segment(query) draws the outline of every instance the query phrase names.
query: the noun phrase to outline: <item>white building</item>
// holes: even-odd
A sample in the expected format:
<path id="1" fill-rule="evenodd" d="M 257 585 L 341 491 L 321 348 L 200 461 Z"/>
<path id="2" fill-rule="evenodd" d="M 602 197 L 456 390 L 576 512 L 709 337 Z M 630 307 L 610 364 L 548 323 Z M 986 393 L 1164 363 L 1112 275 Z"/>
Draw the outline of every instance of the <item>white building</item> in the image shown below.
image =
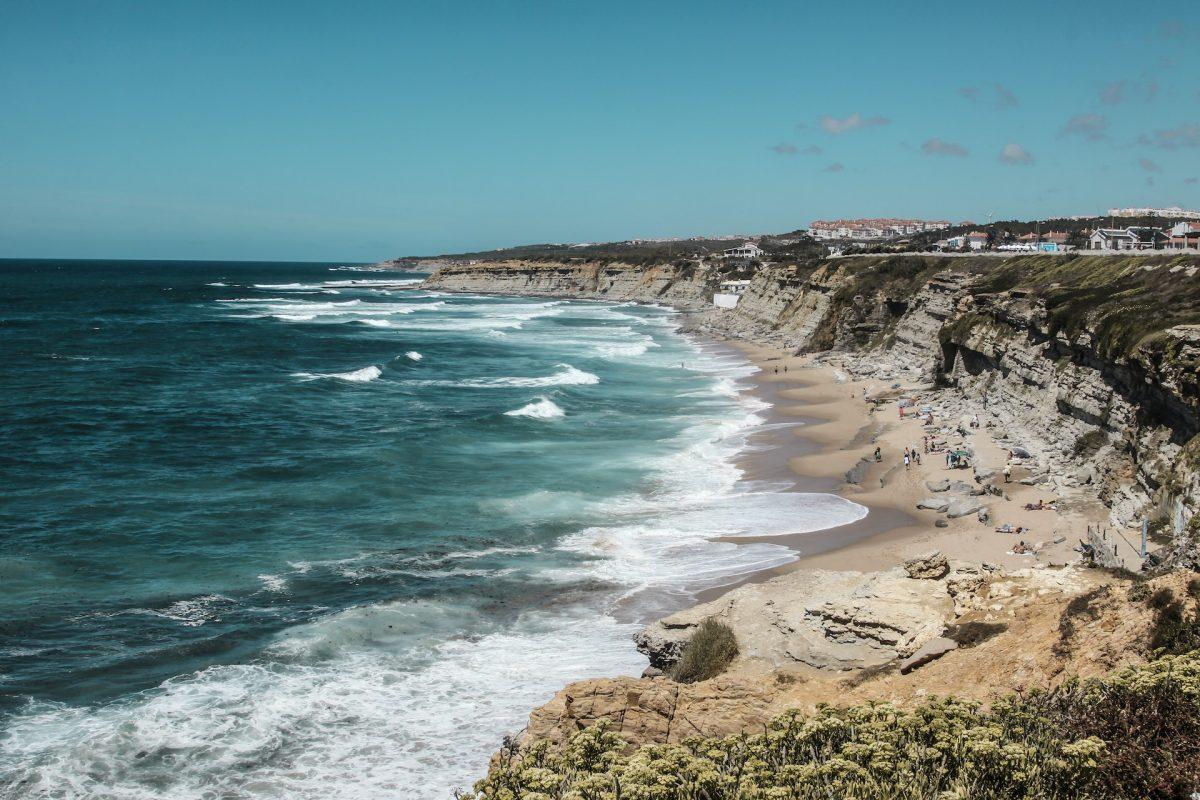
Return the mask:
<path id="1" fill-rule="evenodd" d="M 1093 232 L 1089 239 L 1089 248 L 1095 250 L 1155 250 L 1170 246 L 1172 237 L 1160 229 L 1149 227 L 1130 227 L 1125 229 L 1099 229 Z"/>
<path id="2" fill-rule="evenodd" d="M 714 294 L 713 299 L 713 305 L 719 308 L 731 309 L 736 307 L 740 298 L 745 292 L 750 283 L 750 280 L 731 280 L 720 283 L 720 291 Z"/>
<path id="3" fill-rule="evenodd" d="M 944 251 L 956 251 L 960 250 L 965 246 L 971 250 L 978 251 L 985 249 L 987 245 L 988 235 L 984 232 L 978 231 L 956 236 L 940 241 L 935 244 Z"/>
<path id="4" fill-rule="evenodd" d="M 764 250 L 754 243 L 747 241 L 740 246 L 728 249 L 723 251 L 722 258 L 754 259 L 760 259 L 764 254 Z"/>
<path id="5" fill-rule="evenodd" d="M 891 218 L 869 218 L 867 219 L 835 220 L 817 220 L 812 222 L 809 228 L 809 236 L 821 240 L 842 239 L 849 240 L 878 240 L 913 234 L 923 231 L 944 229 L 950 226 L 949 220 L 926 220 Z"/>
<path id="6" fill-rule="evenodd" d="M 1163 208 L 1152 208 L 1148 207 L 1138 208 L 1110 208 L 1107 215 L 1123 217 L 1142 217 L 1151 216 L 1174 219 L 1193 219 L 1200 220 L 1200 211 L 1187 210 L 1177 206 Z"/>

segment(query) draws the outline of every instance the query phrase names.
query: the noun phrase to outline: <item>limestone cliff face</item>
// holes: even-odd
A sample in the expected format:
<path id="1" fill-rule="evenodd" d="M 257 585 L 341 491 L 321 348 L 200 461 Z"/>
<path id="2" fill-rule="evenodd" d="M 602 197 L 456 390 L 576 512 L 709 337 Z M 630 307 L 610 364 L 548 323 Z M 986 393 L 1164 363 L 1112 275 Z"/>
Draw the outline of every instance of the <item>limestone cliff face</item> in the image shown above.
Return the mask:
<path id="1" fill-rule="evenodd" d="M 1175 296 L 1200 297 L 1200 269 L 1195 258 L 1135 257 L 1067 260 L 1053 257 L 973 258 L 900 256 L 829 259 L 795 265 L 768 265 L 757 270 L 735 310 L 713 309 L 711 295 L 728 275 L 719 264 L 686 263 L 649 266 L 592 262 L 551 263 L 514 261 L 440 267 L 425 285 L 429 288 L 504 294 L 539 294 L 669 304 L 689 312 L 691 329 L 803 351 L 838 349 L 879 364 L 881 373 L 906 373 L 910 382 L 949 385 L 986 404 L 991 420 L 1034 454 L 1039 471 L 1051 482 L 1095 485 L 1119 526 L 1147 517 L 1174 542 L 1168 555 L 1174 564 L 1200 566 L 1200 493 L 1200 325 L 1187 323 L 1163 328 L 1123 350 L 1111 344 L 1117 333 L 1146 327 L 1139 316 L 1172 313 L 1176 319 L 1200 318 Z M 1079 296 L 1097 304 L 1135 290 L 1142 294 L 1128 311 L 1093 320 Z M 1017 287 L 997 288 L 995 275 L 1008 269 Z M 1051 308 L 1046 299 L 1069 289 L 1074 300 Z M 1019 288 L 1025 274 L 1043 278 L 1038 288 Z M 1075 271 L 1057 277 L 1070 264 Z"/>
<path id="2" fill-rule="evenodd" d="M 496 294 L 560 296 L 670 304 L 686 309 L 701 309 L 711 306 L 711 298 L 720 281 L 719 274 L 693 265 L 677 266 L 668 264 L 643 267 L 628 264 L 587 261 L 567 263 L 518 261 L 502 261 L 483 264 L 449 265 L 438 268 L 423 285 L 430 289 Z"/>

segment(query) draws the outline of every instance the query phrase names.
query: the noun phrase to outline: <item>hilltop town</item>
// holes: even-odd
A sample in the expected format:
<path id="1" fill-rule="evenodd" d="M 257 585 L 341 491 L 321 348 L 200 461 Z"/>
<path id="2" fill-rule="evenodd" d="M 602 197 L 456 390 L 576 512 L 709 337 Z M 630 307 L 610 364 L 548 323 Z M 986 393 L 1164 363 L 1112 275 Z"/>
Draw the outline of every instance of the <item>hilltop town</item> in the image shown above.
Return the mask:
<path id="1" fill-rule="evenodd" d="M 1200 212 L 1178 208 L 1111 208 L 1105 215 L 1059 217 L 1036 220 L 1013 220 L 984 222 L 895 218 L 817 219 L 806 226 L 783 233 L 700 235 L 688 237 L 634 238 L 614 242 L 544 243 L 451 254 L 405 256 L 382 262 L 380 266 L 428 269 L 447 264 L 469 264 L 511 260 L 578 262 L 597 261 L 645 265 L 717 259 L 752 267 L 761 263 L 785 263 L 808 258 L 896 253 L 997 254 L 1033 253 L 1069 254 L 1079 252 L 1102 254 L 1155 251 L 1200 252 Z"/>

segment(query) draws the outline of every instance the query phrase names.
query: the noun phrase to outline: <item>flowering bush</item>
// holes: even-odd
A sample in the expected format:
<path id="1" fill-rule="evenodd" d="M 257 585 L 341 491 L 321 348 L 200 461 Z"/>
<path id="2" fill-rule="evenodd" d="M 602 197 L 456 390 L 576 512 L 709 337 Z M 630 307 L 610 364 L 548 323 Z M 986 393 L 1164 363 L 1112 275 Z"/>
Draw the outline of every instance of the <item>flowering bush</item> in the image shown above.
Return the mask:
<path id="1" fill-rule="evenodd" d="M 820 706 L 811 716 L 792 709 L 771 722 L 765 732 L 716 738 L 693 737 L 676 744 L 646 746 L 632 752 L 604 720 L 577 734 L 557 753 L 543 741 L 523 751 L 506 745 L 487 777 L 478 782 L 466 800 L 800 800 L 806 798 L 881 800 L 962 800 L 978 798 L 1187 797 L 1186 792 L 1200 790 L 1200 650 L 1189 654 L 1162 657 L 1143 666 L 1126 668 L 1103 680 L 1071 681 L 1053 692 L 1008 696 L 985 710 L 978 702 L 936 697 L 909 711 L 881 701 L 847 708 Z"/>

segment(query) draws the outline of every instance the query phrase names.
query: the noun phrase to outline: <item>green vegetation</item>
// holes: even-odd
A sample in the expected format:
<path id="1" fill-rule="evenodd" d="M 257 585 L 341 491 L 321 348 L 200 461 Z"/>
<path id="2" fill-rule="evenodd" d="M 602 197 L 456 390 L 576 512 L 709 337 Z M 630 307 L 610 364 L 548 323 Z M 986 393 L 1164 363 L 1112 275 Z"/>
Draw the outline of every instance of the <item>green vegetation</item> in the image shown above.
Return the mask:
<path id="1" fill-rule="evenodd" d="M 1001 261 L 982 280 L 979 287 L 982 291 L 998 292 L 1016 288 L 1028 291 L 1045 302 L 1050 335 L 1064 334 L 1071 341 L 1089 329 L 1095 333 L 1095 347 L 1101 355 L 1111 358 L 1127 357 L 1141 347 L 1158 348 L 1166 358 L 1172 358 L 1156 334 L 1176 325 L 1200 323 L 1200 271 L 1188 278 L 1187 268 L 1200 266 L 1197 256 L 1156 254 L 1121 256 L 1028 256 Z"/>
<path id="2" fill-rule="evenodd" d="M 736 639 L 732 630 L 729 626 L 709 617 L 701 623 L 683 650 L 680 659 L 671 670 L 670 677 L 679 683 L 693 683 L 711 678 L 723 672 L 737 655 L 738 651 Z"/>
<path id="3" fill-rule="evenodd" d="M 621 739 L 603 722 L 578 733 L 560 752 L 541 741 L 524 752 L 506 744 L 487 778 L 476 784 L 470 800 L 787 800 L 846 798 L 892 800 L 1014 800 L 1021 798 L 1179 798 L 1200 789 L 1200 652 L 1186 655 L 1164 655 L 1144 666 L 1128 667 L 1103 680 L 1070 681 L 1054 691 L 1011 696 L 996 701 L 988 711 L 976 702 L 934 698 L 909 711 L 879 702 L 847 708 L 820 707 L 812 716 L 792 710 L 773 720 L 763 733 L 714 738 L 690 737 L 679 744 L 647 746 L 630 753 Z"/>
<path id="4" fill-rule="evenodd" d="M 427 258 L 485 261 L 519 260 L 564 262 L 577 261 L 619 262 L 640 266 L 649 266 L 673 262 L 679 259 L 694 259 L 713 255 L 741 244 L 748 239 L 742 237 L 726 239 L 684 239 L 672 241 L 630 241 L 583 244 L 555 243 L 532 244 L 491 250 L 427 256 L 408 256 L 401 260 L 418 262 Z M 767 252 L 771 260 L 779 262 L 791 262 L 825 255 L 824 246 L 798 232 L 774 236 L 750 237 Z"/>

